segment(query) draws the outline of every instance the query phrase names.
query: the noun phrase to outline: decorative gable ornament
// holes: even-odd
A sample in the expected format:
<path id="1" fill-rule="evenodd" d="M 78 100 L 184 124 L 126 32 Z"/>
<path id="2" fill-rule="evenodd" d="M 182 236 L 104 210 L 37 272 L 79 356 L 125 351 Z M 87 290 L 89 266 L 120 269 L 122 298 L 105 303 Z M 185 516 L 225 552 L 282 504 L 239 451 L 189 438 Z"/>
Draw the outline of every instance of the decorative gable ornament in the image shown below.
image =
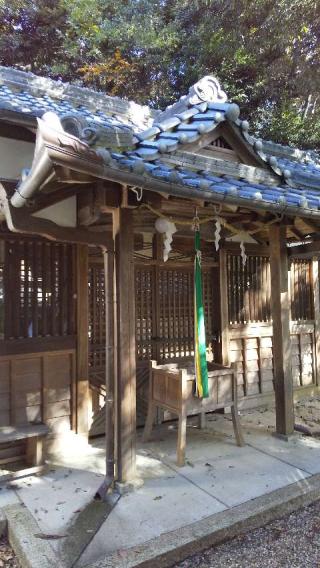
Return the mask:
<path id="1" fill-rule="evenodd" d="M 198 104 L 202 102 L 212 102 L 225 103 L 227 100 L 227 95 L 222 89 L 219 82 L 215 77 L 208 75 L 199 80 L 196 84 L 190 87 L 189 92 L 188 100 L 191 105 Z"/>

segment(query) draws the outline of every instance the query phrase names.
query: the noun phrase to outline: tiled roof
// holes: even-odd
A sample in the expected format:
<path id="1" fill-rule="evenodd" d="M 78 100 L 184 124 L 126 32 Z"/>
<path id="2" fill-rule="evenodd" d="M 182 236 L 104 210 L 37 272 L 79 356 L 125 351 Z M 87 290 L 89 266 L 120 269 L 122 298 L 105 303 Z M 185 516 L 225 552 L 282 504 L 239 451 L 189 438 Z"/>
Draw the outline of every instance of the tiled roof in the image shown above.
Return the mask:
<path id="1" fill-rule="evenodd" d="M 290 178 L 290 170 L 282 168 L 276 157 L 265 153 L 262 142 L 249 135 L 249 123 L 239 118 L 240 110 L 237 104 L 225 102 L 200 101 L 192 104 L 186 96 L 184 103 L 184 108 L 178 107 L 176 113 L 173 106 L 170 114 L 166 113 L 163 119 L 157 117 L 150 128 L 137 134 L 135 140 L 137 154 L 147 160 L 158 159 L 162 154 L 173 152 L 199 140 L 205 134 L 212 132 L 220 124 L 228 121 L 238 127 L 246 143 L 250 145 L 258 157 L 275 173 L 285 179 Z"/>
<path id="2" fill-rule="evenodd" d="M 123 145 L 119 144 L 118 151 L 109 149 L 104 138 L 98 150 L 107 166 L 118 170 L 132 172 L 140 176 L 142 188 L 145 180 L 158 180 L 179 188 L 187 198 L 189 193 L 199 193 L 199 197 L 236 202 L 264 209 L 271 208 L 280 212 L 298 211 L 302 214 L 312 215 L 320 210 L 320 163 L 315 156 L 267 142 L 263 143 L 250 135 L 248 122 L 240 119 L 240 110 L 238 106 L 229 102 L 215 79 L 207 77 L 191 88 L 189 94 L 163 112 L 156 113 L 145 107 L 78 87 L 40 78 L 18 71 L 0 68 L 0 108 L 40 118 L 48 110 L 55 112 L 63 122 L 75 118 L 88 127 L 125 131 L 132 134 L 130 148 L 122 151 Z M 197 168 L 197 160 L 190 168 L 167 164 L 164 159 L 177 150 L 187 149 L 189 144 L 201 140 L 202 136 L 212 132 L 219 124 L 228 122 L 240 132 L 244 140 L 265 164 L 267 169 L 278 176 L 278 183 L 275 187 L 277 177 L 273 176 L 273 183 L 253 183 L 240 177 L 220 176 L 213 172 Z"/>
<path id="3" fill-rule="evenodd" d="M 281 168 L 290 172 L 291 181 L 295 184 L 313 188 L 320 189 L 320 157 L 314 150 L 302 150 L 282 145 L 269 141 L 263 141 L 263 150 L 267 156 L 272 155 L 276 157 Z"/>
<path id="4" fill-rule="evenodd" d="M 312 212 L 320 211 L 320 192 L 307 189 L 302 189 L 289 186 L 272 186 L 249 183 L 244 180 L 212 175 L 205 171 L 194 171 L 165 164 L 160 160 L 148 161 L 138 157 L 135 153 L 110 153 L 105 150 L 100 152 L 106 165 L 135 173 L 148 178 L 152 178 L 185 188 L 186 192 L 190 188 L 199 191 L 199 197 L 205 198 L 205 195 L 215 196 L 218 201 L 241 201 L 243 205 L 255 204 L 255 208 L 267 209 L 269 205 L 280 213 L 288 212 L 293 209 L 300 210 L 301 215 L 307 209 L 312 216 Z"/>
<path id="5" fill-rule="evenodd" d="M 238 106 L 234 104 L 226 103 L 203 102 L 198 104 L 192 105 L 188 108 L 163 120 L 155 120 L 152 127 L 140 133 L 136 134 L 136 151 L 138 155 L 146 159 L 154 159 L 167 152 L 172 152 L 185 145 L 198 141 L 203 134 L 213 132 L 216 127 L 222 122 L 229 120 L 233 121 L 238 118 L 240 110 Z"/>
<path id="6" fill-rule="evenodd" d="M 73 128 L 78 123 L 80 131 L 88 129 L 84 134 L 89 135 L 98 128 L 100 132 L 112 130 L 129 134 L 131 144 L 133 132 L 145 129 L 152 122 L 154 114 L 148 107 L 144 107 L 131 101 L 124 101 L 116 97 L 110 97 L 103 93 L 98 93 L 88 89 L 33 75 L 9 68 L 0 67 L 0 109 L 9 111 L 32 117 L 42 117 L 45 112 L 51 111 L 57 114 L 63 122 L 69 121 L 69 127 L 73 119 Z"/>

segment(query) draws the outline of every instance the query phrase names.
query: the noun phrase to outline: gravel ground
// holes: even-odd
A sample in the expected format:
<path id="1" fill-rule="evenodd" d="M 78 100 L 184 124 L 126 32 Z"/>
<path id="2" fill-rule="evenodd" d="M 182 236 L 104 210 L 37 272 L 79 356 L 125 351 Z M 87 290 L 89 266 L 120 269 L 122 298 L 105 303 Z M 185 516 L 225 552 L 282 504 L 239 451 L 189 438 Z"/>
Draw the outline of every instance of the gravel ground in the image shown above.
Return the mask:
<path id="1" fill-rule="evenodd" d="M 0 538 L 0 568 L 20 568 L 20 566 L 16 558 L 12 549 L 9 545 L 7 540 L 3 538 Z"/>
<path id="2" fill-rule="evenodd" d="M 223 544 L 209 549 L 202 553 L 197 554 L 175 565 L 175 568 L 277 568 L 281 567 L 290 568 L 320 568 L 320 500 L 314 504 L 299 510 L 262 528 L 257 529 Z"/>

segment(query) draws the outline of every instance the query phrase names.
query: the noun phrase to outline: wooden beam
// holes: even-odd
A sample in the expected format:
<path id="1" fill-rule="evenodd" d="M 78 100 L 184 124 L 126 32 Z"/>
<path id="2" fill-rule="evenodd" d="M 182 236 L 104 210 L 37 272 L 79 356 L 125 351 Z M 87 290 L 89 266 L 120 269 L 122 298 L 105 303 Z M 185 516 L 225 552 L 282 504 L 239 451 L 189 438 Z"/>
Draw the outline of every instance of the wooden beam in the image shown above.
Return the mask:
<path id="1" fill-rule="evenodd" d="M 136 477 L 136 360 L 135 337 L 135 289 L 134 285 L 133 234 L 133 214 L 131 209 L 119 208 L 113 214 L 113 225 L 115 245 L 115 288 L 117 311 L 116 315 L 117 375 L 116 379 L 117 413 L 116 435 L 117 439 L 117 482 L 128 483 Z"/>
<path id="2" fill-rule="evenodd" d="M 312 280 L 313 300 L 314 322 L 315 346 L 314 344 L 315 353 L 315 357 L 316 369 L 315 367 L 316 384 L 319 385 L 320 383 L 320 300 L 319 277 L 319 260 L 317 257 L 313 257 L 312 262 Z"/>
<path id="3" fill-rule="evenodd" d="M 60 187 L 55 192 L 46 193 L 40 192 L 36 200 L 32 205 L 28 206 L 27 214 L 32 214 L 64 200 L 72 196 L 77 194 L 79 192 L 83 192 L 88 191 L 88 186 L 80 185 L 71 185 L 65 184 Z"/>
<path id="4" fill-rule="evenodd" d="M 86 229 L 60 226 L 49 220 L 38 218 L 30 215 L 26 207 L 22 208 L 15 208 L 9 202 L 4 188 L 0 185 L 0 218 L 2 212 L 4 216 L 10 231 L 17 233 L 21 233 L 35 235 L 39 235 L 50 240 L 61 242 L 75 243 L 82 244 L 101 245 L 110 248 L 112 244 L 106 235 L 95 232 L 91 232 Z"/>
<path id="5" fill-rule="evenodd" d="M 290 308 L 288 284 L 288 259 L 286 243 L 286 227 L 282 225 L 271 225 L 269 229 L 270 245 L 271 287 L 271 309 L 273 324 L 273 347 L 275 394 L 276 410 L 276 434 L 283 436 L 287 436 L 293 433 L 294 427 L 293 382 L 291 363 L 290 313 Z"/>
<path id="6" fill-rule="evenodd" d="M 227 263 L 227 251 L 223 249 L 220 249 L 219 254 L 220 278 L 220 306 L 221 328 L 221 363 L 227 366 L 230 364 L 229 349 L 229 327 L 228 304 L 228 286 Z"/>
<path id="7" fill-rule="evenodd" d="M 245 243 L 245 248 L 247 256 L 251 254 L 254 255 L 269 256 L 270 250 L 268 246 L 258 245 L 257 244 Z M 233 253 L 240 254 L 240 242 L 235 242 L 225 241 L 220 244 L 221 248 Z M 255 235 L 252 236 L 255 238 Z"/>
<path id="8" fill-rule="evenodd" d="M 312 220 L 304 218 L 296 217 L 295 219 L 295 223 L 298 222 L 302 223 L 305 226 L 308 233 L 319 233 L 320 231 L 320 226 L 312 222 Z"/>
<path id="9" fill-rule="evenodd" d="M 77 372 L 76 395 L 76 415 L 77 433 L 87 436 L 89 427 L 88 421 L 89 415 L 89 388 L 88 365 L 88 309 L 88 247 L 84 245 L 78 245 L 76 251 L 77 295 Z"/>
<path id="10" fill-rule="evenodd" d="M 320 241 L 316 240 L 305 244 L 291 247 L 288 247 L 288 254 L 290 257 L 299 258 L 307 257 L 310 258 L 317 255 L 320 256 Z"/>

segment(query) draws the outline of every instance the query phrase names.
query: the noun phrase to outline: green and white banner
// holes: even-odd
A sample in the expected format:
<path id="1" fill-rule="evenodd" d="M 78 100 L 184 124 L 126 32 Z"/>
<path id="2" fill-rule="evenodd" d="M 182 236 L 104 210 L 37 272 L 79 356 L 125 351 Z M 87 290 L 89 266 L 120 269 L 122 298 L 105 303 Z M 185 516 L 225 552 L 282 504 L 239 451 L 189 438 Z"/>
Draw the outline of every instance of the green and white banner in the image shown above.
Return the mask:
<path id="1" fill-rule="evenodd" d="M 197 390 L 198 397 L 207 398 L 209 397 L 208 384 L 208 373 L 206 355 L 206 349 L 205 326 L 203 301 L 202 292 L 201 257 L 200 242 L 200 232 L 197 228 L 195 231 L 195 248 L 194 271 L 194 317 L 195 331 L 194 335 L 195 345 L 195 370 Z"/>

